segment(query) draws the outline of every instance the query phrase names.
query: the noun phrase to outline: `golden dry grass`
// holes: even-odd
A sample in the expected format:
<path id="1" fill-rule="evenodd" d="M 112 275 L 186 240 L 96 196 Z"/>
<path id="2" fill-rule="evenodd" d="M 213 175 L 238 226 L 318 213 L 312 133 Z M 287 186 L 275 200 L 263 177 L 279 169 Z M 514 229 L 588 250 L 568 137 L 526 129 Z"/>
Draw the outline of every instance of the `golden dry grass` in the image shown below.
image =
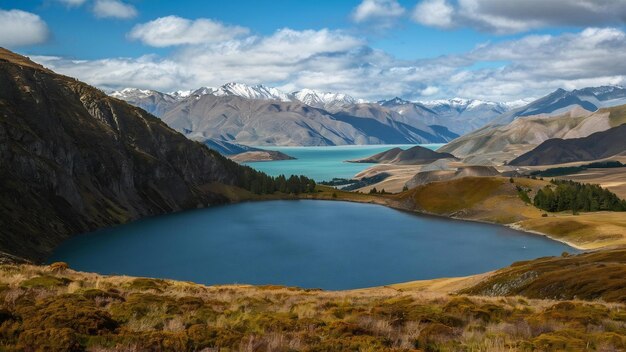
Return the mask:
<path id="1" fill-rule="evenodd" d="M 424 289 L 424 285 L 335 292 L 330 292 L 275 286 L 205 286 L 176 281 L 126 277 L 111 277 L 75 272 L 70 269 L 22 265 L 0 265 L 0 338 L 3 350 L 56 351 L 82 350 L 105 351 L 196 351 L 205 349 L 219 351 L 488 351 L 536 350 L 547 351 L 574 350 L 581 344 L 591 346 L 590 350 L 619 350 L 626 347 L 626 330 L 623 305 L 617 304 L 531 300 L 514 297 L 503 298 L 452 296 Z M 437 285 L 448 285 L 439 280 Z"/>

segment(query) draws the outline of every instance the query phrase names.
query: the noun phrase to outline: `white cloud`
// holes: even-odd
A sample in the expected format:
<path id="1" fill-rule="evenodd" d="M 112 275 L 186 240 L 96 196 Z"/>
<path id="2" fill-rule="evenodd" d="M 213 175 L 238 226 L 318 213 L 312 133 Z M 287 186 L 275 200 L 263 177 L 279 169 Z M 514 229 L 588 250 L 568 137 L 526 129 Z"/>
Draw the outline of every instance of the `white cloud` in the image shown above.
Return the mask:
<path id="1" fill-rule="evenodd" d="M 450 28 L 453 24 L 452 18 L 454 11 L 453 7 L 446 2 L 446 0 L 424 0 L 416 5 L 412 17 L 417 22 L 429 26 L 444 28 Z"/>
<path id="2" fill-rule="evenodd" d="M 449 28 L 454 27 L 471 27 L 479 30 L 497 33 L 515 33 L 553 26 L 576 26 L 580 27 L 595 26 L 601 26 L 626 23 L 626 1 L 622 0 L 535 0 L 513 1 L 491 0 L 459 0 L 455 2 L 444 0 L 422 0 L 415 9 L 413 19 L 417 22 L 429 26 Z"/>
<path id="3" fill-rule="evenodd" d="M 81 6 L 88 0 L 56 0 L 64 4 L 69 7 L 76 7 Z"/>
<path id="4" fill-rule="evenodd" d="M 168 57 L 148 56 L 137 58 L 118 58 L 90 61 L 74 61 L 57 58 L 34 58 L 53 69 L 106 89 L 115 89 L 129 86 L 167 91 L 217 85 L 232 81 L 254 84 L 260 83 L 278 86 L 286 90 L 307 88 L 348 93 L 356 97 L 373 100 L 397 96 L 415 98 L 426 97 L 430 99 L 456 96 L 491 100 L 508 101 L 531 96 L 541 96 L 558 88 L 570 89 L 607 84 L 626 84 L 626 32 L 615 28 L 589 28 L 579 32 L 556 35 L 530 35 L 514 40 L 484 44 L 467 53 L 421 60 L 401 60 L 381 51 L 370 48 L 362 39 L 334 30 L 303 30 L 282 29 L 269 36 L 249 36 L 216 43 L 206 43 L 181 47 Z"/>
<path id="5" fill-rule="evenodd" d="M 138 13 L 136 9 L 132 5 L 126 4 L 118 0 L 95 0 L 93 7 L 93 12 L 96 17 L 103 18 L 107 18 L 130 19 L 136 17 Z"/>
<path id="6" fill-rule="evenodd" d="M 352 20 L 358 23 L 370 21 L 387 21 L 402 16 L 406 10 L 395 0 L 363 0 L 355 9 L 352 14 Z"/>
<path id="7" fill-rule="evenodd" d="M 23 46 L 37 44 L 45 42 L 48 38 L 50 34 L 47 25 L 38 15 L 20 10 L 4 10 L 0 9 L 0 22 L 2 25 L 0 32 L 0 46 L 13 47 Z"/>
<path id="8" fill-rule="evenodd" d="M 431 96 L 436 94 L 440 91 L 438 87 L 430 86 L 429 86 L 420 91 L 421 96 Z"/>
<path id="9" fill-rule="evenodd" d="M 136 25 L 131 31 L 128 36 L 129 38 L 142 41 L 145 44 L 157 47 L 163 47 L 177 45 L 185 45 L 218 42 L 229 40 L 248 33 L 249 29 L 238 26 L 229 26 L 213 20 L 201 18 L 195 20 L 191 20 L 175 16 L 162 17 L 146 23 Z"/>

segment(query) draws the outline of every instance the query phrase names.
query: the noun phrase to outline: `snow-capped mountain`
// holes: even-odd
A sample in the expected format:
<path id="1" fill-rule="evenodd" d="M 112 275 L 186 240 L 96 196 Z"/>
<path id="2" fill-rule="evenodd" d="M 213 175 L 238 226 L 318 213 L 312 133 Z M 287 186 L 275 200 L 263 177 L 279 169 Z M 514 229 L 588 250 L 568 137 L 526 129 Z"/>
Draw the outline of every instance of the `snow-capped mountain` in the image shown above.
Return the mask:
<path id="1" fill-rule="evenodd" d="M 154 91 L 127 89 L 111 93 L 111 95 L 143 108 L 159 116 L 169 125 L 192 138 L 203 140 L 211 139 L 253 145 L 313 145 L 437 143 L 449 141 L 459 136 L 442 126 L 431 126 L 423 121 L 410 118 L 377 104 L 358 100 L 346 94 L 321 92 L 307 89 L 292 93 L 286 93 L 278 89 L 259 85 L 253 86 L 237 83 L 229 83 L 217 88 L 204 87 L 193 91 L 180 91 L 167 94 Z"/>
<path id="2" fill-rule="evenodd" d="M 177 99 L 184 99 L 190 96 L 194 91 L 192 90 L 180 90 L 178 91 L 166 93 L 169 95 Z"/>
<path id="3" fill-rule="evenodd" d="M 299 102 L 313 107 L 325 109 L 331 111 L 335 111 L 348 106 L 359 103 L 364 103 L 367 101 L 360 99 L 356 99 L 346 94 L 341 93 L 323 92 L 309 89 L 305 89 L 291 93 L 285 92 L 277 88 L 260 85 L 248 85 L 241 83 L 232 82 L 223 85 L 217 88 L 208 87 L 204 87 L 194 90 L 183 90 L 167 93 L 163 93 L 152 90 L 145 90 L 134 88 L 127 88 L 110 93 L 109 95 L 124 100 L 141 107 L 157 116 L 161 116 L 163 112 L 162 109 L 157 109 L 156 105 L 175 103 L 191 97 L 195 97 L 195 99 L 208 94 L 220 97 L 227 96 L 236 96 L 248 99 L 261 100 L 274 100 L 284 102 Z"/>
<path id="4" fill-rule="evenodd" d="M 323 92 L 310 89 L 305 89 L 291 93 L 291 95 L 299 101 L 307 105 L 332 111 L 337 110 L 350 105 L 361 103 L 366 103 L 366 101 L 361 99 L 356 99 L 349 95 L 341 93 Z"/>
<path id="5" fill-rule="evenodd" d="M 591 87 L 569 91 L 563 89 L 559 89 L 549 94 L 526 105 L 510 111 L 494 119 L 490 125 L 502 125 L 507 124 L 519 117 L 523 116 L 540 115 L 548 115 L 550 116 L 563 114 L 577 107 L 593 112 L 601 108 L 616 106 L 626 104 L 626 88 L 619 86 L 601 86 L 599 87 Z"/>
<path id="6" fill-rule="evenodd" d="M 293 96 L 278 89 L 261 85 L 250 86 L 245 84 L 232 82 L 224 85 L 218 88 L 210 94 L 217 96 L 237 96 L 249 99 L 264 100 L 276 100 L 285 102 L 289 102 L 294 100 Z"/>
<path id="7" fill-rule="evenodd" d="M 119 91 L 114 91 L 109 94 L 109 96 L 114 97 L 119 99 L 132 98 L 143 98 L 151 96 L 157 94 L 161 94 L 168 95 L 170 94 L 163 93 L 153 90 L 146 90 L 135 88 L 126 88 Z"/>
<path id="8" fill-rule="evenodd" d="M 428 124 L 442 125 L 457 133 L 462 134 L 466 133 L 481 127 L 489 122 L 496 117 L 511 109 L 510 105 L 503 103 L 478 100 L 457 98 L 428 101 L 422 101 L 412 102 L 396 97 L 392 99 L 377 102 L 382 106 L 386 107 L 405 116 L 421 120 Z"/>
<path id="9" fill-rule="evenodd" d="M 185 98 L 180 94 L 177 95 L 159 92 L 154 90 L 145 90 L 134 88 L 126 88 L 119 91 L 115 91 L 109 94 L 112 97 L 126 101 L 131 104 L 139 107 L 156 116 L 161 116 L 172 107 L 181 100 Z"/>
<path id="10" fill-rule="evenodd" d="M 458 98 L 423 102 L 413 102 L 399 98 L 370 103 L 343 93 L 325 92 L 309 89 L 304 89 L 290 93 L 285 92 L 279 89 L 262 85 L 249 85 L 241 83 L 231 82 L 216 88 L 210 87 L 204 87 L 194 90 L 184 90 L 168 93 L 162 93 L 157 91 L 128 88 L 111 93 L 111 96 L 128 101 L 132 104 L 141 107 L 157 116 L 162 116 L 175 106 L 189 99 L 197 100 L 206 95 L 221 97 L 233 96 L 254 100 L 301 103 L 316 108 L 323 109 L 331 113 L 343 113 L 353 114 L 365 111 L 371 111 L 366 115 L 384 116 L 389 111 L 399 114 L 405 122 L 444 126 L 454 132 L 462 134 L 481 127 L 489 122 L 495 117 L 509 110 L 516 105 Z M 361 104 L 369 104 L 368 108 L 356 108 Z M 383 109 L 379 112 L 370 112 L 377 109 Z"/>
<path id="11" fill-rule="evenodd" d="M 492 110 L 504 112 L 504 111 L 508 110 L 508 106 L 502 103 L 472 99 L 452 98 L 453 99 L 448 99 L 418 102 L 436 112 L 446 112 L 453 110 L 459 112 L 478 110 Z"/>

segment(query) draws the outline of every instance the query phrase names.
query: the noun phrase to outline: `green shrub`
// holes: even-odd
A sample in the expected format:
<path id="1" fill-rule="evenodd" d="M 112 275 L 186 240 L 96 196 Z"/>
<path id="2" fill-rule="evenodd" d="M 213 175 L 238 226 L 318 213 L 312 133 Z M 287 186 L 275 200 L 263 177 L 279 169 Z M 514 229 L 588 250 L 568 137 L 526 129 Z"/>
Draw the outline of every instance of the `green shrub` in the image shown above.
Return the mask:
<path id="1" fill-rule="evenodd" d="M 49 289 L 63 286 L 67 286 L 72 280 L 65 278 L 61 278 L 53 276 L 43 275 L 45 276 L 40 276 L 29 279 L 21 283 L 21 287 L 26 288 L 45 288 Z"/>
<path id="2" fill-rule="evenodd" d="M 67 352 L 82 351 L 78 336 L 72 329 L 66 328 L 48 328 L 42 330 L 38 329 L 26 330 L 20 334 L 18 342 L 18 347 L 26 351 L 35 352 Z"/>

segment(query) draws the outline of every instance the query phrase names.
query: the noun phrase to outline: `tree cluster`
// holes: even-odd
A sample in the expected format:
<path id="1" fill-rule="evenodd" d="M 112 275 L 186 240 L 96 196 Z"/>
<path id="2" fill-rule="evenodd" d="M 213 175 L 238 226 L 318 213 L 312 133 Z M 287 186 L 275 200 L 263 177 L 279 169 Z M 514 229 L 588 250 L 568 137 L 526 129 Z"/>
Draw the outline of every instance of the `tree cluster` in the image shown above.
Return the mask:
<path id="1" fill-rule="evenodd" d="M 304 176 L 300 176 L 292 175 L 288 177 L 281 175 L 277 177 L 273 177 L 261 172 L 248 167 L 245 167 L 243 172 L 239 175 L 239 180 L 238 184 L 242 187 L 256 194 L 272 194 L 276 192 L 291 194 L 310 193 L 315 191 L 316 184 L 314 180 Z"/>
<path id="2" fill-rule="evenodd" d="M 626 201 L 621 199 L 613 193 L 597 185 L 580 183 L 566 180 L 553 180 L 551 185 L 545 187 L 537 192 L 533 202 L 535 206 L 546 211 L 555 212 L 570 210 L 575 213 L 579 211 L 626 211 Z"/>

